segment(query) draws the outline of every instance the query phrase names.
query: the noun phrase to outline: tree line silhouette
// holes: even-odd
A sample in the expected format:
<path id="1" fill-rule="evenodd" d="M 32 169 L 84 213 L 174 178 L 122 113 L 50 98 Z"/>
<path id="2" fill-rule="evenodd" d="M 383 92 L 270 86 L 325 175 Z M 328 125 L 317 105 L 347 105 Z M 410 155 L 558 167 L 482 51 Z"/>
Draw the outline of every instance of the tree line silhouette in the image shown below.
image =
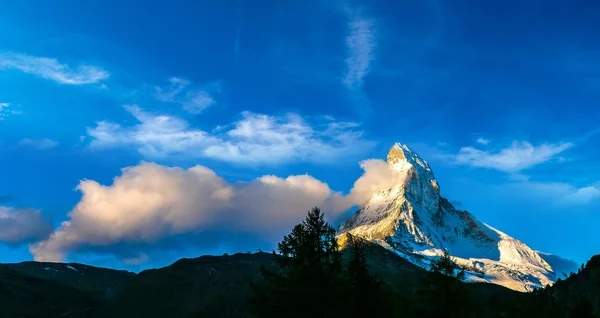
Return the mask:
<path id="1" fill-rule="evenodd" d="M 261 266 L 262 279 L 251 283 L 249 310 L 254 317 L 268 318 L 367 317 L 586 317 L 600 317 L 600 304 L 592 304 L 596 300 L 600 301 L 597 291 L 600 286 L 599 269 L 589 270 L 597 283 L 592 292 L 574 297 L 568 294 L 574 287 L 565 287 L 566 292 L 560 287 L 566 283 L 558 281 L 555 287 L 549 287 L 529 293 L 520 297 L 498 298 L 499 308 L 487 308 L 479 302 L 479 296 L 463 282 L 465 278 L 465 269 L 459 266 L 447 251 L 431 263 L 430 272 L 419 283 L 410 299 L 403 298 L 395 292 L 393 288 L 379 278 L 369 267 L 367 253 L 370 243 L 359 237 L 347 235 L 346 249 L 349 253 L 344 254 L 338 242 L 335 229 L 325 221 L 324 214 L 316 207 L 307 213 L 306 218 L 278 243 L 278 251 L 272 254 L 276 267 L 271 269 Z M 567 279 L 573 281 L 585 271 L 580 269 L 580 274 L 573 275 Z"/>

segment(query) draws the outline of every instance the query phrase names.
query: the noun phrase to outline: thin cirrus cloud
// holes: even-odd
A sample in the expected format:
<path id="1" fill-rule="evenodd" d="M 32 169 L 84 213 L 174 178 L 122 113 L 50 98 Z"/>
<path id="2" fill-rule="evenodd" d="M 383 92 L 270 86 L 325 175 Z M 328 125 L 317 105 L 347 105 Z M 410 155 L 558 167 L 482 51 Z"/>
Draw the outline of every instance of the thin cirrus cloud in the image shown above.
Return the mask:
<path id="1" fill-rule="evenodd" d="M 4 206 L 0 206 L 0 242 L 12 245 L 17 245 L 46 239 L 52 233 L 53 229 L 49 219 L 43 215 L 41 211 L 28 208 L 16 208 Z"/>
<path id="2" fill-rule="evenodd" d="M 125 127 L 113 122 L 101 121 L 94 127 L 87 128 L 87 135 L 92 139 L 88 147 L 95 149 L 125 147 L 132 147 L 145 157 L 151 159 L 179 156 L 190 158 L 210 158 L 222 161 L 243 164 L 276 164 L 288 162 L 332 162 L 336 159 L 359 154 L 373 146 L 372 142 L 364 139 L 362 131 L 357 130 L 358 124 L 351 122 L 336 122 L 329 118 L 323 123 L 311 125 L 305 118 L 295 114 L 289 114 L 280 117 L 242 111 L 240 119 L 226 126 L 216 127 L 212 133 L 191 127 L 187 121 L 179 117 L 149 113 L 134 105 L 124 108 L 138 120 L 137 124 Z"/>
<path id="3" fill-rule="evenodd" d="M 168 79 L 169 85 L 166 87 L 156 86 L 154 87 L 155 91 L 155 96 L 159 101 L 168 102 L 173 102 L 176 96 L 180 94 L 182 90 L 190 84 L 190 81 L 182 78 L 176 77 L 172 77 Z"/>
<path id="4" fill-rule="evenodd" d="M 457 154 L 451 156 L 455 163 L 473 167 L 493 169 L 509 173 L 516 173 L 553 159 L 559 154 L 571 148 L 574 144 L 569 142 L 554 144 L 542 144 L 535 146 L 526 141 L 514 141 L 511 146 L 495 152 L 481 150 L 474 147 L 462 147 Z"/>
<path id="5" fill-rule="evenodd" d="M 14 115 L 20 115 L 21 113 L 22 112 L 15 109 L 14 110 L 14 106 L 9 103 L 0 103 L 0 121 L 4 120 L 4 119 Z"/>
<path id="6" fill-rule="evenodd" d="M 490 142 L 491 141 L 482 137 L 481 137 L 477 139 L 476 142 L 483 145 L 488 145 Z"/>
<path id="7" fill-rule="evenodd" d="M 564 196 L 560 202 L 567 205 L 585 205 L 590 204 L 594 202 L 598 202 L 600 198 L 600 189 L 594 186 L 586 186 L 588 187 L 579 188 L 570 192 Z"/>
<path id="8" fill-rule="evenodd" d="M 10 105 L 10 103 L 0 103 L 0 121 L 3 120 L 11 115 L 15 114 L 15 111 L 9 109 Z"/>
<path id="9" fill-rule="evenodd" d="M 19 145 L 21 147 L 27 148 L 35 150 L 45 150 L 55 148 L 58 144 L 58 142 L 47 138 L 39 139 L 33 139 L 25 138 L 20 140 Z"/>
<path id="10" fill-rule="evenodd" d="M 600 188 L 596 185 L 590 185 L 579 187 L 567 183 L 559 182 L 545 182 L 523 181 L 521 182 L 514 182 L 501 184 L 498 188 L 501 191 L 509 190 L 511 196 L 525 195 L 529 200 L 533 197 L 537 197 L 545 202 L 549 202 L 551 207 L 559 208 L 562 212 L 566 208 L 582 208 L 586 206 L 592 207 L 596 204 L 600 204 Z"/>
<path id="11" fill-rule="evenodd" d="M 348 34 L 345 39 L 345 43 L 347 51 L 345 74 L 343 78 L 343 82 L 345 86 L 351 89 L 360 89 L 363 84 L 363 78 L 367 75 L 370 70 L 370 65 L 375 56 L 376 42 L 376 28 L 375 21 L 358 11 L 353 11 L 349 10 L 348 15 L 349 19 L 348 26 Z"/>
<path id="12" fill-rule="evenodd" d="M 305 215 L 306 211 L 315 206 L 320 206 L 330 218 L 335 218 L 353 206 L 365 204 L 375 192 L 386 188 L 398 181 L 402 176 L 381 160 L 368 160 L 360 163 L 364 172 L 347 195 L 332 191 L 327 184 L 308 175 L 294 175 L 283 178 L 271 175 L 266 175 L 248 182 L 229 183 L 207 167 L 198 165 L 188 169 L 170 167 L 144 162 L 137 166 L 125 168 L 120 176 L 115 177 L 111 185 L 103 185 L 91 180 L 82 180 L 77 188 L 83 196 L 69 214 L 69 219 L 61 224 L 48 239 L 29 246 L 31 251 L 37 261 L 62 261 L 72 253 L 86 252 L 111 254 L 121 259 L 124 263 L 137 264 L 148 260 L 152 253 L 166 244 L 173 244 L 170 248 L 185 248 L 185 243 L 203 247 L 211 241 L 217 241 L 221 244 L 233 243 L 244 244 L 234 240 L 249 234 L 266 241 L 275 242 Z"/>
<path id="13" fill-rule="evenodd" d="M 163 102 L 177 103 L 181 104 L 182 109 L 192 114 L 198 114 L 207 108 L 216 104 L 217 103 L 210 91 L 215 89 L 190 89 L 191 81 L 178 77 L 172 77 L 168 79 L 169 85 L 165 87 L 156 86 L 154 87 L 156 99 Z M 208 85 L 212 87 L 216 85 Z"/>
<path id="14" fill-rule="evenodd" d="M 61 64 L 57 59 L 45 57 L 37 57 L 18 53 L 8 52 L 6 53 L 0 53 L 0 70 L 16 69 L 26 73 L 33 74 L 46 79 L 52 80 L 61 84 L 76 85 L 93 84 L 109 78 L 109 73 L 102 68 L 90 65 L 79 65 L 73 68 L 66 64 Z"/>

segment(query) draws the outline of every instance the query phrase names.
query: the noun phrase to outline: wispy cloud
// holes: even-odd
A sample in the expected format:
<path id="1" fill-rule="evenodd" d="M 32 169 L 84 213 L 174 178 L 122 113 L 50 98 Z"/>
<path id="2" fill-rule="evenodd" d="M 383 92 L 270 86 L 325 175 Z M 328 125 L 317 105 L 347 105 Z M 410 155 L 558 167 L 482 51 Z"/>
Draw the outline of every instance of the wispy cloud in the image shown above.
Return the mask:
<path id="1" fill-rule="evenodd" d="M 481 137 L 477 139 L 476 142 L 483 145 L 486 145 L 490 143 L 490 140 L 486 139 L 482 137 Z"/>
<path id="2" fill-rule="evenodd" d="M 536 195 L 550 203 L 552 207 L 561 208 L 567 207 L 572 208 L 588 206 L 595 204 L 600 204 L 600 188 L 596 185 L 591 185 L 580 187 L 567 183 L 559 182 L 546 182 L 524 181 L 505 183 L 497 186 L 506 189 L 510 189 L 517 190 L 517 193 L 521 193 L 531 197 Z"/>
<path id="3" fill-rule="evenodd" d="M 565 194 L 565 195 L 560 202 L 565 204 L 572 205 L 584 205 L 600 201 L 600 189 L 594 186 L 589 186 L 574 190 Z"/>
<path id="4" fill-rule="evenodd" d="M 284 116 L 272 116 L 243 111 L 240 119 L 228 125 L 216 128 L 213 133 L 193 128 L 183 119 L 174 116 L 153 114 L 144 111 L 137 106 L 127 106 L 124 108 L 140 122 L 134 126 L 124 127 L 116 123 L 105 121 L 98 122 L 96 127 L 88 128 L 87 132 L 91 139 L 90 147 L 97 148 L 132 146 L 142 155 L 149 158 L 161 158 L 173 156 L 204 157 L 230 162 L 250 164 L 274 164 L 292 161 L 311 162 L 328 162 L 364 151 L 374 145 L 363 138 L 363 132 L 356 129 L 359 124 L 351 122 L 338 122 L 329 120 L 325 123 L 311 123 L 297 114 L 288 114 Z"/>
<path id="5" fill-rule="evenodd" d="M 21 112 L 13 109 L 9 109 L 9 107 L 12 108 L 10 103 L 0 103 L 0 121 L 12 115 L 16 115 L 21 114 Z"/>
<path id="6" fill-rule="evenodd" d="M 172 77 L 168 79 L 169 85 L 166 87 L 155 86 L 155 96 L 159 101 L 168 102 L 174 102 L 176 96 L 185 88 L 190 84 L 190 81 L 179 77 Z"/>
<path id="7" fill-rule="evenodd" d="M 559 154 L 575 145 L 570 142 L 555 144 L 543 144 L 535 146 L 526 141 L 514 141 L 511 146 L 495 152 L 482 150 L 472 147 L 464 147 L 460 149 L 458 154 L 450 156 L 456 163 L 473 167 L 488 168 L 502 171 L 510 173 L 516 173 L 553 159 Z"/>
<path id="8" fill-rule="evenodd" d="M 206 91 L 200 90 L 195 91 L 191 91 L 186 94 L 186 97 L 182 103 L 182 108 L 191 114 L 197 114 L 201 113 L 205 109 L 216 104 L 215 99 Z"/>
<path id="9" fill-rule="evenodd" d="M 342 82 L 350 89 L 360 89 L 363 84 L 363 78 L 367 75 L 370 70 L 370 65 L 375 56 L 376 42 L 376 28 L 374 20 L 367 17 L 358 11 L 349 11 L 348 34 L 345 40 L 347 51 L 345 75 Z"/>
<path id="10" fill-rule="evenodd" d="M 63 84 L 78 85 L 97 83 L 108 78 L 110 74 L 103 69 L 92 65 L 79 65 L 73 68 L 66 64 L 61 64 L 55 58 L 39 57 L 16 53 L 9 52 L 5 53 L 0 53 L 0 70 L 15 69 Z"/>
<path id="11" fill-rule="evenodd" d="M 10 114 L 8 110 L 8 109 L 10 105 L 9 103 L 0 103 L 0 121 L 3 120 L 4 120 L 4 118 L 9 116 Z"/>
<path id="12" fill-rule="evenodd" d="M 169 85 L 166 87 L 155 86 L 155 96 L 159 101 L 175 103 L 181 104 L 182 108 L 183 109 L 192 114 L 199 114 L 205 109 L 216 104 L 216 101 L 211 93 L 212 89 L 193 89 L 189 87 L 191 85 L 191 81 L 178 77 L 171 77 L 169 80 Z"/>
<path id="13" fill-rule="evenodd" d="M 25 138 L 21 140 L 20 139 L 19 146 L 24 147 L 25 147 L 36 150 L 45 150 L 53 148 L 57 146 L 59 142 L 46 138 L 37 140 L 26 138 Z"/>

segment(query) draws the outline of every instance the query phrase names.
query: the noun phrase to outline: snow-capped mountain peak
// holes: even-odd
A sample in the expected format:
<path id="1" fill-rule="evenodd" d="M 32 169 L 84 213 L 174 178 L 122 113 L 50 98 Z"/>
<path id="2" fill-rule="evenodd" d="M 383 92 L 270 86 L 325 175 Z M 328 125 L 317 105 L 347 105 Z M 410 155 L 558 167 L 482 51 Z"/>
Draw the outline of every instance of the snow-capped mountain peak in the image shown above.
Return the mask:
<path id="1" fill-rule="evenodd" d="M 400 170 L 407 169 L 409 165 L 416 169 L 419 174 L 425 175 L 430 178 L 434 179 L 432 170 L 427 162 L 423 159 L 415 152 L 414 152 L 406 145 L 397 143 L 389 150 L 387 157 L 387 163 L 395 169 Z"/>
<path id="2" fill-rule="evenodd" d="M 360 209 L 348 220 L 340 226 L 339 234 L 348 233 L 374 241 L 395 252 L 417 265 L 428 268 L 431 259 L 440 255 L 447 249 L 458 262 L 470 271 L 469 280 L 474 281 L 482 281 L 500 284 L 513 289 L 523 291 L 544 286 L 553 282 L 557 278 L 549 264 L 537 253 L 525 244 L 494 228 L 478 220 L 467 211 L 459 211 L 447 200 L 440 196 L 440 187 L 429 164 L 406 145 L 396 143 L 390 150 L 387 157 L 387 162 L 394 172 L 400 174 L 402 181 L 388 189 L 375 193 L 368 203 Z"/>

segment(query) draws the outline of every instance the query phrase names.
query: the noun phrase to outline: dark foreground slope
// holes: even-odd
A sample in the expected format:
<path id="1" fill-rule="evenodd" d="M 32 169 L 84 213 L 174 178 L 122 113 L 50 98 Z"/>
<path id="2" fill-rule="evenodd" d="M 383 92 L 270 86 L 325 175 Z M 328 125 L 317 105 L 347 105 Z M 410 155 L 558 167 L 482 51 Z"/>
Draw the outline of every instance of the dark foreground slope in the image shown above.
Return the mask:
<path id="1" fill-rule="evenodd" d="M 527 314 L 539 312 L 539 308 L 544 308 L 543 314 L 547 317 L 574 317 L 579 318 L 600 317 L 600 255 L 596 255 L 590 259 L 580 271 L 576 274 L 572 275 L 564 280 L 559 280 L 552 286 L 543 290 L 539 290 L 530 295 L 527 300 L 523 305 L 523 317 L 527 317 Z"/>
<path id="2" fill-rule="evenodd" d="M 29 276 L 15 270 L 2 266 L 0 269 L 0 317 L 57 317 L 63 314 L 73 313 L 85 311 L 95 305 L 95 301 L 91 295 L 86 293 L 80 293 L 77 289 L 52 281 Z M 76 315 L 70 316 L 63 317 L 83 317 Z"/>
<path id="3" fill-rule="evenodd" d="M 134 273 L 94 267 L 80 264 L 43 263 L 35 262 L 25 262 L 16 264 L 0 264 L 0 317 L 87 317 L 93 308 L 98 307 L 117 293 L 134 277 Z"/>
<path id="4" fill-rule="evenodd" d="M 165 268 L 145 271 L 139 274 L 130 285 L 105 306 L 97 310 L 91 317 L 248 317 L 247 304 L 249 297 L 249 281 L 261 279 L 259 271 L 260 265 L 273 266 L 271 253 L 241 254 L 226 256 L 205 256 L 193 259 L 183 259 Z M 418 310 L 414 304 L 417 300 L 423 284 L 432 274 L 410 263 L 404 259 L 378 245 L 369 243 L 367 250 L 367 259 L 372 271 L 378 275 L 386 284 L 408 316 Z M 497 285 L 487 284 L 467 284 L 456 282 L 466 287 L 468 293 L 476 296 L 478 300 L 472 304 L 482 311 L 494 310 L 499 303 L 511 301 L 522 294 Z M 344 254 L 348 254 L 349 250 L 345 249 Z"/>
<path id="5" fill-rule="evenodd" d="M 404 317 L 419 317 L 423 315 L 423 309 L 430 306 L 430 300 L 424 299 L 423 295 L 429 284 L 438 280 L 438 274 L 432 273 L 421 268 L 392 252 L 375 243 L 364 241 L 367 247 L 367 262 L 371 271 L 379 277 L 395 295 L 396 300 L 401 308 Z M 509 314 L 507 305 L 523 298 L 524 294 L 498 285 L 486 283 L 465 283 L 458 281 L 453 281 L 463 293 L 459 297 L 464 298 L 464 305 L 470 307 L 475 317 L 499 317 Z M 351 251 L 346 245 L 346 239 L 342 236 L 340 243 L 345 257 L 348 257 Z"/>
<path id="6" fill-rule="evenodd" d="M 133 280 L 131 284 L 111 301 L 94 313 L 93 317 L 236 317 L 245 317 L 247 313 L 247 302 L 250 290 L 249 281 L 260 279 L 260 265 L 273 266 L 272 255 L 267 253 L 245 254 L 239 253 L 234 255 L 214 256 L 204 256 L 192 259 L 182 259 L 167 267 L 143 271 Z"/>
<path id="7" fill-rule="evenodd" d="M 128 271 L 102 268 L 76 263 L 58 263 L 36 262 L 23 262 L 14 264 L 5 264 L 3 265 L 27 275 L 60 283 L 82 291 L 91 292 L 105 298 L 110 298 L 120 291 L 124 287 L 128 285 L 131 280 L 136 274 Z"/>
<path id="8" fill-rule="evenodd" d="M 207 256 L 191 259 L 182 259 L 167 267 L 144 271 L 137 275 L 128 272 L 97 268 L 79 264 L 36 263 L 32 262 L 18 264 L 0 265 L 0 317 L 126 317 L 130 318 L 141 317 L 248 317 L 247 306 L 250 291 L 249 281 L 262 279 L 259 270 L 261 265 L 273 267 L 272 255 L 268 253 L 240 254 L 235 255 Z M 464 293 L 460 296 L 474 317 L 600 317 L 600 256 L 594 256 L 581 272 L 559 282 L 555 286 L 533 293 L 519 293 L 494 284 L 467 284 L 456 281 L 455 283 Z M 377 274 L 394 296 L 401 310 L 402 317 L 424 317 L 423 310 L 437 301 L 423 298 L 423 290 L 438 278 L 436 274 L 428 272 L 376 244 L 367 244 L 367 259 L 372 271 Z M 349 249 L 343 249 L 345 256 L 349 255 Z"/>

